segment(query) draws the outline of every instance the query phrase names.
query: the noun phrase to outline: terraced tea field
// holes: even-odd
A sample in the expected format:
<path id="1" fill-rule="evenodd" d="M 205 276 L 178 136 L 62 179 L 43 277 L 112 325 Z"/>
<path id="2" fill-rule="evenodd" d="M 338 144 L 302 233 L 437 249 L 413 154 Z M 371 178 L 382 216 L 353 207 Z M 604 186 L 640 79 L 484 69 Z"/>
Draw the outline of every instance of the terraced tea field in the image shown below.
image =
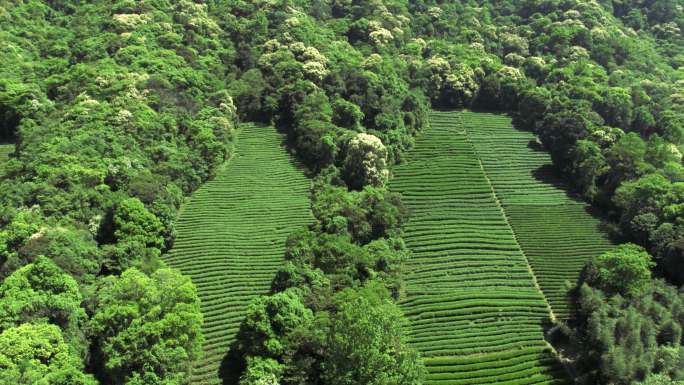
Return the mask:
<path id="1" fill-rule="evenodd" d="M 3 174 L 6 160 L 8 159 L 10 152 L 11 154 L 14 150 L 14 144 L 6 144 L 2 143 L 4 144 L 0 144 L 0 175 Z"/>
<path id="2" fill-rule="evenodd" d="M 190 202 L 184 207 L 177 224 L 177 237 L 171 252 L 165 259 L 170 266 L 178 268 L 185 274 L 189 275 L 197 286 L 201 300 L 205 323 L 203 331 L 205 336 L 204 355 L 196 367 L 190 382 L 194 384 L 219 384 L 218 368 L 235 336 L 248 304 L 255 297 L 268 291 L 273 275 L 282 262 L 285 238 L 296 229 L 306 225 L 312 220 L 309 208 L 309 182 L 280 145 L 282 138 L 273 128 L 245 124 L 240 132 L 235 154 L 214 179 L 194 193 Z"/>
<path id="3" fill-rule="evenodd" d="M 528 258 L 540 285 L 556 316 L 562 319 L 569 317 L 570 305 L 565 287 L 566 280 L 575 285 L 582 267 L 588 259 L 610 248 L 611 244 L 600 227 L 600 221 L 589 214 L 589 207 L 582 201 L 569 196 L 563 187 L 563 183 L 552 174 L 550 154 L 534 146 L 535 137 L 532 133 L 515 129 L 507 116 L 487 113 L 455 112 L 449 116 L 465 129 L 503 206 L 521 247 Z"/>
<path id="4" fill-rule="evenodd" d="M 431 114 L 431 127 L 419 137 L 405 164 L 397 167 L 390 188 L 403 194 L 403 200 L 413 213 L 407 226 L 405 240 L 414 254 L 407 267 L 407 298 L 400 303 L 410 322 L 410 342 L 423 353 L 429 372 L 427 383 L 436 385 L 483 384 L 559 384 L 568 381 L 564 371 L 557 363 L 543 337 L 543 323 L 550 318 L 550 309 L 535 282 L 529 266 L 506 219 L 465 131 L 454 114 L 435 112 Z"/>

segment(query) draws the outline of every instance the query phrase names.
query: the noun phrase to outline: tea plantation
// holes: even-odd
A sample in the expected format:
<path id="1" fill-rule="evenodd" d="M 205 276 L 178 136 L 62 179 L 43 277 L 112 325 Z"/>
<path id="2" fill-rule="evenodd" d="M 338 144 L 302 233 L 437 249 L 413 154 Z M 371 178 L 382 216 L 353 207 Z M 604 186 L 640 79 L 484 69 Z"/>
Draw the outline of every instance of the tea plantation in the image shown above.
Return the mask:
<path id="1" fill-rule="evenodd" d="M 588 205 L 579 199 L 574 198 L 567 193 L 561 180 L 553 175 L 549 153 L 537 146 L 532 132 L 514 129 L 509 116 L 486 113 L 459 112 L 451 115 L 467 132 L 502 204 L 521 247 L 528 258 L 543 292 L 557 317 L 564 320 L 571 314 L 565 282 L 569 282 L 575 286 L 581 270 L 588 259 L 601 253 L 610 248 L 611 244 L 602 230 L 600 220 L 590 214 Z"/>
<path id="2" fill-rule="evenodd" d="M 219 384 L 218 368 L 232 341 L 250 301 L 257 296 L 267 292 L 274 274 L 283 258 L 285 240 L 288 235 L 311 221 L 309 206 L 309 181 L 281 145 L 282 137 L 271 127 L 263 127 L 249 124 L 242 127 L 233 157 L 214 179 L 206 184 L 192 196 L 192 200 L 185 206 L 177 224 L 177 236 L 171 253 L 164 260 L 191 277 L 200 295 L 204 317 L 204 356 L 196 365 L 191 384 Z"/>
<path id="3" fill-rule="evenodd" d="M 535 149 L 533 133 L 513 129 L 510 118 L 502 115 L 467 112 L 432 112 L 431 127 L 419 136 L 406 162 L 397 167 L 390 187 L 401 194 L 412 215 L 404 237 L 413 254 L 406 267 L 407 296 L 400 304 L 410 323 L 410 343 L 422 353 L 429 371 L 426 383 L 445 385 L 496 383 L 517 384 L 566 384 L 568 377 L 544 338 L 544 326 L 552 317 L 568 318 L 570 308 L 564 282 L 575 282 L 586 259 L 611 247 L 600 228 L 600 221 L 589 214 L 586 205 L 567 194 L 561 182 L 552 175 L 548 153 Z M 233 157 L 215 179 L 200 189 L 183 209 L 174 248 L 165 261 L 191 276 L 200 293 L 205 321 L 205 353 L 194 373 L 193 383 L 218 383 L 218 366 L 233 340 L 249 300 L 267 291 L 273 274 L 282 260 L 284 239 L 292 230 L 309 222 L 308 181 L 280 145 L 281 137 L 273 128 L 244 124 Z"/>
<path id="4" fill-rule="evenodd" d="M 550 318 L 550 308 L 536 284 L 529 265 L 510 227 L 466 132 L 460 122 L 460 114 L 435 112 L 431 116 L 431 127 L 418 137 L 406 163 L 396 168 L 391 188 L 403 194 L 403 200 L 412 212 L 410 221 L 407 225 L 405 239 L 413 254 L 407 268 L 407 297 L 401 305 L 410 323 L 410 341 L 423 354 L 429 373 L 426 383 L 446 385 L 492 383 L 521 384 L 554 384 L 567 382 L 564 370 L 557 362 L 543 337 L 543 325 Z"/>

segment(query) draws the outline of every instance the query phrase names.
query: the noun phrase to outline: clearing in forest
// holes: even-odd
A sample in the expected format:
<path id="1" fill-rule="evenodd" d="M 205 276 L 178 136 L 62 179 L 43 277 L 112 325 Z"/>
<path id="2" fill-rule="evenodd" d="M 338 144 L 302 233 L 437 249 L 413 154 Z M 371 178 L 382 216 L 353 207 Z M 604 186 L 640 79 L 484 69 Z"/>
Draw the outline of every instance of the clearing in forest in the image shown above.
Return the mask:
<path id="1" fill-rule="evenodd" d="M 219 384 L 220 380 L 218 372 L 220 364 L 235 336 L 250 301 L 257 296 L 268 292 L 274 274 L 283 261 L 284 246 L 287 235 L 311 222 L 309 199 L 309 181 L 281 145 L 282 137 L 274 128 L 248 124 L 243 126 L 232 159 L 219 171 L 217 176 L 199 189 L 183 209 L 176 226 L 177 236 L 171 253 L 164 258 L 166 262 L 191 277 L 198 290 L 204 316 L 204 353 L 195 368 L 190 382 L 194 384 Z"/>
<path id="2" fill-rule="evenodd" d="M 470 138 L 499 199 L 502 204 L 519 243 L 530 262 L 539 284 L 556 317 L 566 320 L 570 315 L 570 305 L 566 282 L 574 286 L 586 261 L 611 247 L 611 243 L 601 228 L 601 221 L 590 214 L 590 207 L 581 200 L 570 196 L 564 188 L 562 180 L 554 176 L 550 155 L 538 145 L 533 133 L 516 129 L 512 126 L 511 118 L 505 115 L 464 111 L 451 113 L 452 119 L 463 127 Z"/>
<path id="3" fill-rule="evenodd" d="M 406 243 L 413 253 L 406 271 L 407 298 L 400 304 L 410 323 L 410 342 L 422 353 L 429 371 L 427 384 L 443 385 L 504 383 L 509 384 L 558 384 L 567 382 L 566 373 L 558 363 L 544 339 L 543 328 L 550 316 L 550 309 L 535 281 L 530 268 L 468 138 L 456 114 L 435 112 L 431 116 L 431 126 L 417 138 L 415 147 L 408 155 L 407 162 L 397 167 L 391 185 L 392 189 L 403 194 L 403 201 L 412 212 L 405 234 Z"/>

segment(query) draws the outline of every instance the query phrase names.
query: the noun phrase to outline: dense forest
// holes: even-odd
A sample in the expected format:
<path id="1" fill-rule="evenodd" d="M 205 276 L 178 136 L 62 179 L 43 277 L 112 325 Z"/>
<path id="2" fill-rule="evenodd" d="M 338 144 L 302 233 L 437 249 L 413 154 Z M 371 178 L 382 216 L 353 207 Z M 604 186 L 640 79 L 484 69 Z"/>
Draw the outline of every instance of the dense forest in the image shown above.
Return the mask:
<path id="1" fill-rule="evenodd" d="M 599 210 L 618 246 L 590 259 L 577 282 L 570 282 L 574 316 L 556 322 L 548 339 L 568 356 L 562 358 L 575 382 L 589 384 L 677 384 L 684 380 L 684 168 L 684 1 L 675 0 L 472 0 L 458 2 L 379 0 L 128 0 L 114 1 L 0 1 L 0 143 L 13 146 L 0 168 L 0 384 L 187 384 L 203 347 L 201 300 L 191 279 L 163 261 L 176 239 L 175 222 L 185 200 L 232 158 L 241 121 L 273 125 L 287 138 L 286 147 L 311 178 L 310 203 L 313 222 L 285 239 L 284 262 L 272 279 L 270 292 L 251 302 L 222 368 L 223 383 L 247 385 L 282 384 L 423 384 L 428 372 L 406 331 L 407 320 L 398 304 L 406 294 L 404 273 L 411 256 L 403 229 L 412 216 L 399 193 L 389 188 L 395 167 L 405 161 L 417 137 L 430 125 L 428 111 L 465 109 L 507 112 L 519 129 L 532 131 L 573 193 Z"/>

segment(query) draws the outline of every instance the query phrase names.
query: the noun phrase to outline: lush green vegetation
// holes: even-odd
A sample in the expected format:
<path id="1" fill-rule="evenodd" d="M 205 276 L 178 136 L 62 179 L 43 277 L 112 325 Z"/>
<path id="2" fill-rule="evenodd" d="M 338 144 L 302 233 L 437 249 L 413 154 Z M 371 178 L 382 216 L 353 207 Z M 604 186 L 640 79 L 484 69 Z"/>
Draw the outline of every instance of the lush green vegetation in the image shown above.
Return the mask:
<path id="1" fill-rule="evenodd" d="M 184 195 L 196 189 L 226 159 L 236 118 L 232 99 L 225 90 L 223 59 L 228 50 L 219 40 L 221 32 L 204 6 L 190 2 L 67 2 L 21 1 L 0 4 L 0 142 L 16 142 L 17 156 L 3 163 L 4 175 L 0 181 L 0 277 L 6 297 L 1 330 L 6 345 L 24 337 L 28 342 L 16 350 L 8 349 L 0 371 L 10 370 L 12 383 L 79 384 L 84 383 L 129 384 L 184 384 L 202 341 L 200 308 L 193 284 L 175 272 L 164 269 L 158 256 L 174 240 L 173 222 Z"/>
<path id="2" fill-rule="evenodd" d="M 12 144 L 0 144 L 0 173 L 4 172 L 5 164 L 9 159 L 9 155 L 14 152 L 14 145 Z"/>
<path id="3" fill-rule="evenodd" d="M 290 233 L 311 221 L 308 193 L 310 183 L 281 147 L 282 137 L 271 127 L 248 124 L 242 126 L 237 136 L 235 149 L 228 164 L 221 168 L 213 180 L 203 185 L 183 208 L 176 225 L 177 236 L 170 254 L 162 258 L 171 266 L 177 268 L 192 279 L 197 288 L 204 318 L 204 351 L 191 377 L 193 383 L 219 383 L 218 368 L 233 341 L 251 300 L 258 295 L 267 293 L 276 271 L 282 263 L 286 238 Z"/>
<path id="4" fill-rule="evenodd" d="M 562 330 L 575 344 L 578 379 L 591 383 L 664 383 L 681 379 L 681 296 L 673 286 L 684 283 L 684 168 L 682 158 L 684 136 L 683 7 L 680 0 L 539 0 L 399 1 L 254 0 L 46 1 L 27 0 L 0 4 L 0 143 L 15 143 L 16 155 L 0 163 L 0 290 L 3 294 L 0 324 L 0 369 L 10 374 L 10 383 L 102 384 L 182 384 L 192 377 L 192 361 L 208 350 L 220 357 L 245 314 L 222 374 L 244 384 L 278 382 L 282 384 L 420 383 L 425 371 L 408 341 L 427 354 L 433 382 L 438 362 L 444 376 L 459 381 L 452 366 L 507 381 L 546 381 L 547 356 L 540 334 L 525 326 L 549 313 L 524 261 L 526 254 L 552 309 L 565 318 L 574 310 L 576 323 Z M 238 120 L 267 123 L 286 135 L 286 147 L 311 173 L 311 224 L 290 236 L 284 251 L 285 264 L 254 280 L 252 295 L 266 291 L 267 276 L 275 272 L 269 295 L 231 312 L 230 327 L 223 328 L 213 313 L 224 300 L 219 290 L 201 306 L 194 286 L 159 258 L 175 243 L 175 221 L 184 198 L 214 176 L 230 154 Z M 511 130 L 488 139 L 491 126 L 466 125 L 444 141 L 464 139 L 456 163 L 401 165 L 430 175 L 467 177 L 457 200 L 446 180 L 434 180 L 437 207 L 453 198 L 459 237 L 435 239 L 432 226 L 404 240 L 402 230 L 408 219 L 399 194 L 388 191 L 387 184 L 426 123 L 428 108 L 483 108 L 510 112 L 517 126 L 535 133 L 565 185 L 607 214 L 618 237 L 639 244 L 603 254 L 609 244 L 595 233 L 597 222 L 551 184 L 539 183 L 520 169 L 546 165 L 544 155 L 517 145 L 533 135 Z M 541 345 L 483 355 L 437 358 L 426 350 L 431 337 L 418 342 L 395 303 L 408 303 L 412 288 L 437 281 L 451 290 L 461 285 L 527 284 L 528 299 L 484 298 L 480 310 L 496 305 L 531 309 L 516 327 Z M 420 252 L 449 247 L 454 240 L 465 241 L 467 251 L 496 252 L 491 263 L 475 267 L 440 256 L 447 268 L 417 270 L 406 243 Z M 562 281 L 574 282 L 583 262 L 593 256 L 577 294 L 577 310 L 567 306 Z M 491 348 L 500 337 L 490 334 L 466 348 L 475 350 Z M 244 248 L 275 250 L 256 235 Z M 499 151 L 517 163 L 500 165 L 490 157 Z M 232 211 L 223 220 L 239 223 L 252 220 Z M 224 195 L 227 200 L 207 205 L 217 211 L 236 202 Z M 253 175 L 238 184 L 257 184 L 264 176 Z M 284 218 L 253 214 L 267 224 Z M 462 335 L 447 322 L 437 329 Z M 198 249 L 191 259 L 216 256 Z M 353 349 L 349 341 L 361 338 L 366 342 Z M 453 268 L 462 276 L 439 276 Z M 202 306 L 208 323 L 202 334 Z M 465 332 L 478 322 L 463 322 Z M 406 310 L 413 324 L 418 313 Z M 197 375 L 214 377 L 211 368 Z M 283 203 L 277 192 L 267 198 Z M 486 185 L 466 184 L 484 178 Z M 549 180 L 545 168 L 536 175 Z M 420 224 L 420 215 L 407 226 Z"/>
<path id="5" fill-rule="evenodd" d="M 576 197 L 571 196 L 565 188 L 566 184 L 554 174 L 549 155 L 541 149 L 532 132 L 514 129 L 508 116 L 485 113 L 462 112 L 453 116 L 454 124 L 459 123 L 468 134 L 501 203 L 518 241 L 532 267 L 538 282 L 556 317 L 566 320 L 571 314 L 571 290 L 576 286 L 585 263 L 591 258 L 605 251 L 610 245 L 600 221 L 589 214 L 589 207 Z"/>
<path id="6" fill-rule="evenodd" d="M 393 301 L 401 292 L 400 265 L 406 257 L 400 232 L 404 214 L 398 197 L 388 192 L 384 185 L 389 175 L 388 168 L 401 159 L 402 151 L 410 147 L 413 135 L 426 124 L 427 105 L 420 91 L 410 87 L 407 63 L 398 56 L 382 54 L 381 50 L 392 45 L 383 25 L 397 29 L 408 26 L 407 9 L 403 4 L 366 3 L 338 5 L 302 2 L 215 2 L 219 23 L 230 35 L 236 50 L 235 62 L 239 68 L 230 87 L 239 112 L 245 120 L 271 121 L 287 135 L 290 146 L 309 169 L 318 175 L 312 189 L 313 224 L 290 238 L 285 255 L 288 262 L 276 275 L 272 287 L 272 295 L 253 302 L 241 327 L 235 353 L 224 375 L 230 380 L 248 384 L 271 382 L 290 384 L 331 382 L 345 384 L 362 382 L 372 384 L 419 383 L 423 372 L 417 353 L 406 346 L 401 317 Z M 360 312 L 340 305 L 346 301 L 370 304 L 385 310 Z M 367 354 L 348 349 L 349 341 L 358 337 L 359 331 L 370 344 L 357 346 Z M 346 39 L 343 24 L 356 23 L 356 38 Z M 352 327 L 354 318 L 360 324 L 384 326 L 360 331 Z M 333 13 L 340 16 L 341 25 L 331 21 Z"/>
<path id="7" fill-rule="evenodd" d="M 426 384 L 464 384 L 506 382 L 519 384 L 562 383 L 565 378 L 564 372 L 544 341 L 542 325 L 550 319 L 549 307 L 535 283 L 530 268 L 498 203 L 495 195 L 460 121 L 461 114 L 435 112 L 431 116 L 431 127 L 418 137 L 415 148 L 409 154 L 406 164 L 397 167 L 391 185 L 392 189 L 402 193 L 404 202 L 413 213 L 406 229 L 405 241 L 414 254 L 407 264 L 406 281 L 407 298 L 400 303 L 410 322 L 410 342 L 423 353 L 429 373 Z"/>
<path id="8" fill-rule="evenodd" d="M 681 347 L 684 313 L 684 296 L 675 288 L 659 279 L 653 281 L 650 268 L 654 265 L 652 258 L 642 247 L 632 244 L 624 244 L 593 259 L 587 266 L 584 281 L 579 292 L 578 327 L 570 336 L 581 350 L 578 366 L 581 370 L 581 380 L 586 383 L 632 384 L 641 381 L 648 383 L 677 384 L 673 379 L 681 379 L 684 362 L 684 351 Z"/>
<path id="9" fill-rule="evenodd" d="M 394 302 L 404 292 L 400 272 L 408 254 L 401 236 L 401 228 L 406 211 L 396 194 L 389 193 L 385 187 L 367 185 L 360 191 L 348 190 L 341 174 L 330 168 L 315 178 L 312 191 L 312 209 L 315 219 L 311 225 L 293 234 L 286 243 L 285 264 L 278 270 L 272 283 L 270 295 L 258 298 L 250 305 L 222 374 L 225 381 L 249 385 L 273 382 L 287 384 L 309 384 L 325 383 L 351 385 L 359 382 L 380 385 L 423 383 L 424 367 L 417 352 L 408 345 L 403 315 Z"/>

